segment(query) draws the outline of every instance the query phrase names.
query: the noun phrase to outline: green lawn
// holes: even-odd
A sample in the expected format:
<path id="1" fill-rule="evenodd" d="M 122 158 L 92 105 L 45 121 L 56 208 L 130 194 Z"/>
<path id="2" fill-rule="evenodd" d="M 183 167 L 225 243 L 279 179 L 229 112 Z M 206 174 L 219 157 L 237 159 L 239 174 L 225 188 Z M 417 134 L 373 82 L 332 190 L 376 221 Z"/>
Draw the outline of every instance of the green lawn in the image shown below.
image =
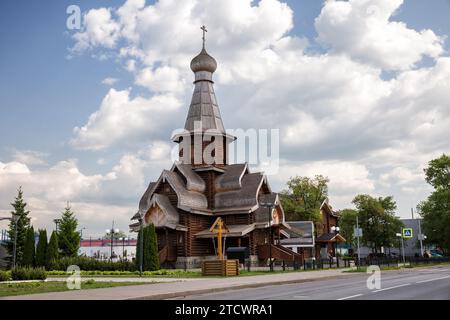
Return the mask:
<path id="1" fill-rule="evenodd" d="M 175 278 L 173 279 L 182 278 L 203 278 L 203 277 L 200 271 L 188 271 L 172 269 L 173 270 L 163 270 L 148 272 L 144 272 L 143 278 Z M 110 272 L 106 271 L 81 271 L 81 277 L 84 278 L 100 277 L 109 278 L 139 278 L 139 272 L 115 271 Z M 266 275 L 284 273 L 317 271 L 328 270 L 327 267 L 323 269 L 311 269 L 305 270 L 301 269 L 297 270 L 290 269 L 285 271 L 279 270 L 275 270 L 274 272 L 266 271 L 248 271 L 241 268 L 239 276 L 249 276 Z M 61 278 L 68 277 L 67 273 L 63 271 L 48 271 L 48 277 Z M 216 278 L 221 276 L 208 276 L 211 278 Z M 344 267 L 339 269 L 345 269 Z"/>
<path id="2" fill-rule="evenodd" d="M 38 282 L 16 283 L 11 284 L 0 283 L 0 297 L 8 296 L 25 295 L 41 293 L 54 292 L 60 292 L 69 290 L 67 287 L 66 282 L 62 281 L 51 281 L 45 282 L 42 281 Z M 122 286 L 139 285 L 146 284 L 150 284 L 153 282 L 97 282 L 93 280 L 89 280 L 87 281 L 82 281 L 81 286 L 81 290 L 87 289 L 106 288 Z"/>

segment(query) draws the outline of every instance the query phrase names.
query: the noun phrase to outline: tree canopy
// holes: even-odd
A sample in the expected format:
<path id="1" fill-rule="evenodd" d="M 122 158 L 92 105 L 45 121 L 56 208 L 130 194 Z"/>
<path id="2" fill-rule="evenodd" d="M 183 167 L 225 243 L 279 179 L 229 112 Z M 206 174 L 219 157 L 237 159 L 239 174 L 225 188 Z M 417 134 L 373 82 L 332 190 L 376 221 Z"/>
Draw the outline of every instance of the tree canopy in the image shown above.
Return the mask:
<path id="1" fill-rule="evenodd" d="M 429 162 L 428 167 L 424 169 L 426 180 L 435 189 L 427 199 L 418 205 L 418 210 L 423 219 L 423 232 L 427 237 L 426 242 L 442 248 L 443 250 L 450 251 L 450 157 L 444 154 L 440 157 Z"/>
<path id="2" fill-rule="evenodd" d="M 347 209 L 342 211 L 342 216 L 340 222 L 340 226 L 344 236 L 348 242 L 354 242 L 353 229 L 356 224 L 356 216 L 358 216 L 359 222 L 359 227 L 363 229 L 363 236 L 360 241 L 365 245 L 371 248 L 375 252 L 379 252 L 381 247 L 388 247 L 397 246 L 398 238 L 397 240 L 396 233 L 400 232 L 403 224 L 395 215 L 396 204 L 392 196 L 375 198 L 369 195 L 362 194 L 355 197 L 352 202 L 355 206 L 356 210 Z"/>
<path id="3" fill-rule="evenodd" d="M 328 187 L 329 179 L 321 175 L 317 175 L 313 178 L 297 176 L 290 179 L 287 184 L 288 188 L 280 193 L 280 197 L 286 216 L 286 220 L 291 221 L 299 220 L 300 221 L 308 221 L 320 222 L 320 207 L 323 202 L 328 196 Z"/>

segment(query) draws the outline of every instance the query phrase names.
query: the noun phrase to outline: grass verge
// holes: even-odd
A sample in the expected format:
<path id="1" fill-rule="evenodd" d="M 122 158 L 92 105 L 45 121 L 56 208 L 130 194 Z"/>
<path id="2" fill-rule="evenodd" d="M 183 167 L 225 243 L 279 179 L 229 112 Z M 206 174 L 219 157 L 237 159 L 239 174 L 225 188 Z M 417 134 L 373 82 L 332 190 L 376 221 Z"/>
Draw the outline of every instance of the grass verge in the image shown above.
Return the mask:
<path id="1" fill-rule="evenodd" d="M 47 282 L 41 281 L 37 282 L 17 283 L 0 283 L 0 297 L 10 296 L 25 295 L 53 292 L 60 292 L 69 290 L 67 287 L 66 282 L 62 281 L 49 281 Z M 82 290 L 88 289 L 107 288 L 113 287 L 124 286 L 147 284 L 151 284 L 151 282 L 97 282 L 93 280 L 89 280 L 87 281 L 82 281 L 81 286 Z"/>

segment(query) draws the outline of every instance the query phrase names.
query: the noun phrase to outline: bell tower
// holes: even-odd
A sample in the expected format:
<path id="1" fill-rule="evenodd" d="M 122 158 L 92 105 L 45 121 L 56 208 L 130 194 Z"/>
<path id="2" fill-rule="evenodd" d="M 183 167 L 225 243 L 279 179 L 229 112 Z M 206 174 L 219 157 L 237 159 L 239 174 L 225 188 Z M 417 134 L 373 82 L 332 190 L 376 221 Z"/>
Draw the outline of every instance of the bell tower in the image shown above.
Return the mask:
<path id="1" fill-rule="evenodd" d="M 216 97 L 214 92 L 212 74 L 217 70 L 217 63 L 215 59 L 206 52 L 205 45 L 205 35 L 207 31 L 206 27 L 202 26 L 203 35 L 202 39 L 203 43 L 201 52 L 192 59 L 190 66 L 195 75 L 195 86 L 183 132 L 176 135 L 171 139 L 179 145 L 179 158 L 180 162 L 191 165 L 195 167 L 202 167 L 209 166 L 222 167 L 228 164 L 228 145 L 237 138 L 227 134 L 224 127 Z"/>

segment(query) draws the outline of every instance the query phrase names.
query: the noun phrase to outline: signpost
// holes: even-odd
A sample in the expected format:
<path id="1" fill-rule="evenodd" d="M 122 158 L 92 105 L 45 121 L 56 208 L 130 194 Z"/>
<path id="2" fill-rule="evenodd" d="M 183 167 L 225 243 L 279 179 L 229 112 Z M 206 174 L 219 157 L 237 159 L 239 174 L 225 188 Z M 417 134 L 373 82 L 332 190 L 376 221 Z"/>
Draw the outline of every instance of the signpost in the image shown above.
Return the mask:
<path id="1" fill-rule="evenodd" d="M 405 236 L 405 229 L 410 229 L 408 233 L 407 231 L 406 234 L 410 234 L 412 238 L 412 229 L 410 228 L 403 228 L 402 230 L 401 228 L 401 233 L 397 233 L 396 236 L 401 238 L 402 253 L 403 261 L 403 267 L 405 264 L 405 255 L 404 244 L 404 240 L 403 240 Z"/>
<path id="2" fill-rule="evenodd" d="M 356 216 L 356 228 L 354 228 L 354 235 L 357 239 L 357 243 L 358 257 L 358 269 L 360 265 L 360 239 L 362 236 L 362 230 L 359 226 L 358 216 Z"/>

